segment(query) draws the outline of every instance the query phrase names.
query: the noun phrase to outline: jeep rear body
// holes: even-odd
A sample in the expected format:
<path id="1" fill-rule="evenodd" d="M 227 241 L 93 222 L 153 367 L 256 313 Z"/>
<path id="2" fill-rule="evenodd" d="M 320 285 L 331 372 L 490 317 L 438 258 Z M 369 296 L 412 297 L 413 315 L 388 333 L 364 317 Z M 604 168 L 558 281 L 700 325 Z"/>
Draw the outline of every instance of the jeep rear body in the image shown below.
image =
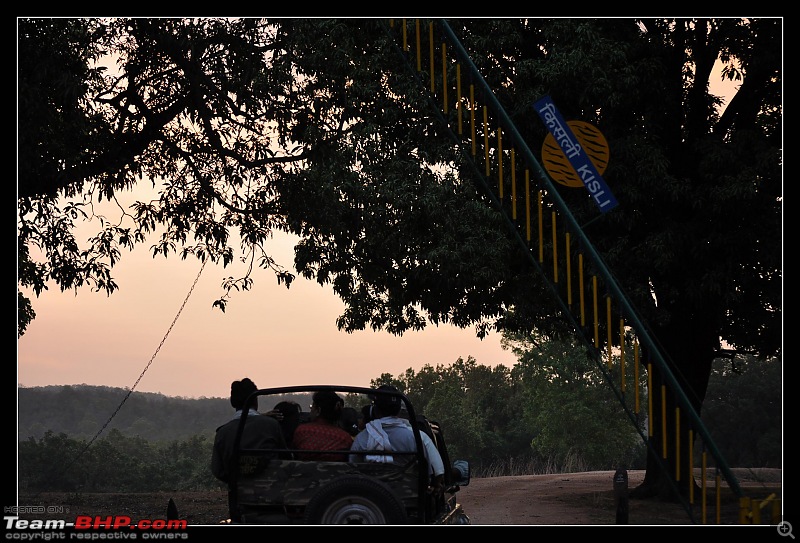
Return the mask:
<path id="1" fill-rule="evenodd" d="M 373 397 L 377 394 L 391 394 L 401 397 L 417 446 L 415 451 L 392 451 L 392 455 L 408 458 L 404 464 L 372 462 L 338 462 L 295 459 L 295 453 L 300 452 L 290 447 L 284 450 L 268 449 L 241 449 L 239 445 L 247 414 L 241 418 L 236 438 L 233 477 L 230 487 L 230 497 L 235 523 L 256 524 L 469 524 L 469 519 L 456 499 L 457 490 L 469 483 L 469 464 L 464 461 L 450 462 L 441 428 L 416 414 L 410 400 L 401 393 L 360 387 L 325 385 L 304 385 L 261 389 L 252 394 L 260 399 L 268 396 L 309 393 L 321 390 L 332 390 L 340 394 L 355 393 Z M 435 496 L 429 492 L 430 478 L 421 435 L 424 430 L 433 439 L 445 465 L 443 496 Z M 379 454 L 387 451 L 358 451 L 362 454 Z"/>

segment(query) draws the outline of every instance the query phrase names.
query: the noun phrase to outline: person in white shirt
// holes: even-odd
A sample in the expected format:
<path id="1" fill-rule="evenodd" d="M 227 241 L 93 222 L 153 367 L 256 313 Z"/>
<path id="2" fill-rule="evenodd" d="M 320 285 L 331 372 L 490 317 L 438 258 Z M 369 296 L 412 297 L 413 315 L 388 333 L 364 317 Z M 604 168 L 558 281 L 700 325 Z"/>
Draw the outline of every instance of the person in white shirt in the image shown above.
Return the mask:
<path id="1" fill-rule="evenodd" d="M 351 447 L 350 462 L 369 461 L 403 464 L 409 461 L 412 456 L 391 454 L 393 452 L 415 452 L 417 448 L 413 430 L 408 420 L 398 416 L 402 401 L 400 396 L 387 394 L 376 394 L 373 406 L 373 418 L 355 438 Z M 436 446 L 427 434 L 420 431 L 425 456 L 431 477 L 430 492 L 437 494 L 443 493 L 444 475 L 444 464 Z M 389 385 L 381 385 L 378 390 L 398 391 L 396 387 Z M 371 450 L 370 454 L 358 452 Z M 385 454 L 376 452 L 382 450 Z"/>

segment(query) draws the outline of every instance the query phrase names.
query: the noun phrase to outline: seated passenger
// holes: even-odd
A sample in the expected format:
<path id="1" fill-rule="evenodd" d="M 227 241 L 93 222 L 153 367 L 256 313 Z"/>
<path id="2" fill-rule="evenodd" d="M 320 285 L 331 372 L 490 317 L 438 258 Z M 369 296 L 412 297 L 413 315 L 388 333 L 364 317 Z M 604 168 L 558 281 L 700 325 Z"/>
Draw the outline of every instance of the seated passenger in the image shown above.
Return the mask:
<path id="1" fill-rule="evenodd" d="M 254 382 L 247 377 L 239 381 L 233 381 L 231 385 L 230 402 L 235 411 L 234 416 L 227 422 L 216 429 L 211 460 L 211 471 L 216 478 L 228 484 L 230 514 L 232 519 L 237 519 L 238 512 L 233 510 L 233 473 L 236 468 L 232 461 L 236 451 L 235 439 L 243 412 L 248 412 L 238 449 L 286 449 L 286 443 L 279 423 L 273 418 L 261 415 L 258 411 L 257 396 L 250 396 L 258 390 Z M 264 457 L 284 456 L 288 458 L 288 453 L 277 454 L 273 452 Z"/>
<path id="2" fill-rule="evenodd" d="M 350 462 L 369 461 L 403 464 L 409 461 L 410 456 L 402 455 L 380 454 L 379 451 L 389 453 L 393 451 L 412 452 L 417 450 L 414 433 L 408 420 L 397 416 L 400 412 L 402 401 L 400 397 L 395 395 L 377 394 L 374 400 L 372 414 L 373 420 L 367 423 L 364 430 L 356 436 L 351 447 Z M 427 434 L 420 432 L 421 439 L 431 478 L 431 492 L 437 495 L 443 493 L 444 483 L 444 464 L 438 449 Z M 397 388 L 390 385 L 381 385 L 378 390 L 389 390 L 397 392 Z M 373 451 L 359 454 L 358 451 Z"/>
<path id="3" fill-rule="evenodd" d="M 357 435 L 360 430 L 359 424 L 360 412 L 351 407 L 343 407 L 339 425 L 352 436 Z"/>
<path id="4" fill-rule="evenodd" d="M 301 417 L 302 407 L 297 402 L 291 401 L 281 401 L 276 404 L 273 409 L 265 414 L 274 418 L 280 423 L 287 445 L 292 442 L 293 434 L 295 430 L 301 421 Z"/>
<path id="5" fill-rule="evenodd" d="M 334 391 L 326 390 L 315 392 L 312 397 L 311 414 L 311 421 L 300 425 L 294 431 L 292 442 L 292 448 L 317 452 L 296 453 L 296 457 L 301 460 L 341 461 L 347 462 L 348 452 L 353 442 L 352 436 L 339 425 L 343 401 Z M 320 451 L 344 451 L 346 452 L 330 453 Z"/>

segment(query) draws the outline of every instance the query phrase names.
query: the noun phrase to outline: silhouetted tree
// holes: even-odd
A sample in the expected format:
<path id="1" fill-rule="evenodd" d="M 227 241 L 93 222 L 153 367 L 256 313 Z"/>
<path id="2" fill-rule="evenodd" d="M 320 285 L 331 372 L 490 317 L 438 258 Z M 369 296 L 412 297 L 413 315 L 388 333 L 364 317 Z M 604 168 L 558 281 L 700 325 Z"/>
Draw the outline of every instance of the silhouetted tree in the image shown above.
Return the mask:
<path id="1" fill-rule="evenodd" d="M 295 276 L 269 255 L 269 235 L 276 230 L 297 234 L 294 271 L 332 286 L 346 306 L 337 323 L 346 332 L 370 327 L 398 334 L 434 323 L 474 326 L 481 337 L 493 329 L 539 333 L 552 338 L 570 332 L 539 275 L 532 270 L 485 193 L 475 188 L 475 170 L 462 159 L 402 55 L 385 19 L 31 19 L 18 20 L 18 287 L 40 293 L 51 281 L 64 290 L 88 286 L 111 294 L 117 287 L 110 272 L 124 248 L 151 242 L 154 256 L 177 253 L 228 265 L 240 256 L 246 261 L 243 277 L 229 279 L 217 306 L 224 309 L 232 289 L 249 289 L 254 266 L 272 270 L 287 287 Z M 614 19 L 475 19 L 450 22 L 532 150 L 540 147 L 545 133 L 530 104 L 549 93 L 567 118 L 595 123 L 606 137 L 613 157 L 604 176 L 621 204 L 589 228 L 591 239 L 659 341 L 695 410 L 701 412 L 713 360 L 725 354 L 722 339 L 734 349 L 770 357 L 781 350 L 782 256 L 782 19 Z M 92 204 L 114 199 L 141 182 L 152 183 L 158 195 L 103 220 L 86 248 L 73 235 L 74 222 L 94 215 Z M 726 108 L 708 89 L 717 60 L 739 87 Z M 668 477 L 651 454 L 641 494 L 671 495 Z M 597 213 L 584 191 L 565 191 L 564 196 L 580 223 L 589 223 Z M 17 334 L 22 335 L 36 313 L 20 290 Z M 665 398 L 667 427 L 674 428 L 674 395 Z M 692 480 L 688 473 L 679 479 L 684 492 Z M 654 371 L 654 390 L 659 393 L 662 376 Z M 653 424 L 661 425 L 659 397 Z M 679 461 L 670 449 L 668 464 Z"/>

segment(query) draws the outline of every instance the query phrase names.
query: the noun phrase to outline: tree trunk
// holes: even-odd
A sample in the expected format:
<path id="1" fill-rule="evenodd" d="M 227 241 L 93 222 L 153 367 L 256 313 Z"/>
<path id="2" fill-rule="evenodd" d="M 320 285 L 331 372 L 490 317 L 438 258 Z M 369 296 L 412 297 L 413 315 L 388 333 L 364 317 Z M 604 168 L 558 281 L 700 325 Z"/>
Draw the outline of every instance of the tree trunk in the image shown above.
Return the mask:
<path id="1" fill-rule="evenodd" d="M 652 402 L 652 417 L 648 421 L 648 449 L 645 479 L 631 494 L 632 498 L 656 497 L 666 501 L 678 501 L 680 497 L 688 498 L 690 484 L 695 484 L 692 471 L 694 447 L 702 441 L 696 439 L 701 433 L 683 403 L 686 399 L 699 418 L 719 340 L 715 329 L 707 324 L 714 319 L 687 319 L 656 330 L 659 341 L 666 351 L 662 353 L 667 359 L 667 365 L 681 388 L 685 398 L 681 398 L 681 392 L 675 389 L 656 362 L 652 362 L 652 389 L 648 392 Z"/>

